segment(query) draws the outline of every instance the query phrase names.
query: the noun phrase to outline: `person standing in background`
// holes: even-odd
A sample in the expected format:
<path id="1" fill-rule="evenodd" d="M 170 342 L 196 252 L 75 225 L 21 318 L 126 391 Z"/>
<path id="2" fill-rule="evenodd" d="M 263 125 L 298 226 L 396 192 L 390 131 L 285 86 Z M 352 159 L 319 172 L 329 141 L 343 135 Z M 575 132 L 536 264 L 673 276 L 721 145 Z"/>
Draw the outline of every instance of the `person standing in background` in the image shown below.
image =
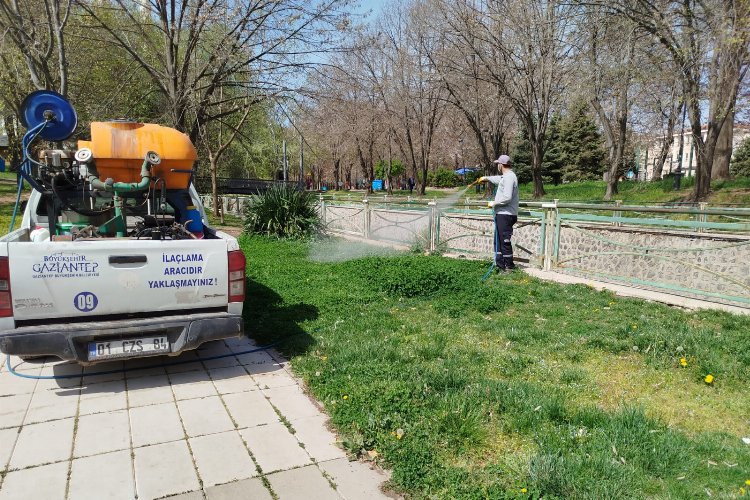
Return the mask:
<path id="1" fill-rule="evenodd" d="M 511 271 L 516 267 L 513 261 L 513 251 L 511 241 L 514 225 L 517 221 L 519 199 L 517 178 L 512 169 L 510 157 L 506 155 L 502 155 L 492 163 L 498 164 L 498 171 L 502 175 L 481 177 L 479 181 L 489 181 L 498 186 L 494 200 L 487 203 L 494 211 L 496 236 L 495 257 L 495 265 L 498 271 Z"/>

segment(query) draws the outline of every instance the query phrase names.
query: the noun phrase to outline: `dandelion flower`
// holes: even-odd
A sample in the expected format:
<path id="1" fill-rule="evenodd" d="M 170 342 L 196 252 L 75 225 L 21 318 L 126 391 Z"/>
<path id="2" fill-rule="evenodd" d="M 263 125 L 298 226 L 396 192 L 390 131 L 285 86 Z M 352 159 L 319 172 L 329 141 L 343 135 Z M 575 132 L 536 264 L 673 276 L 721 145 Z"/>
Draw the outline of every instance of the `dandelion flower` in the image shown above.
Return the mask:
<path id="1" fill-rule="evenodd" d="M 343 398 L 344 400 L 348 400 L 349 396 L 348 395 L 344 395 Z"/>
<path id="2" fill-rule="evenodd" d="M 686 367 L 687 365 L 687 361 L 685 357 L 681 357 L 679 362 L 682 367 Z"/>
<path id="3" fill-rule="evenodd" d="M 714 376 L 711 374 L 709 374 L 705 376 L 704 380 L 706 384 L 712 384 L 714 380 Z"/>
<path id="4" fill-rule="evenodd" d="M 739 490 L 739 492 L 740 496 L 744 496 L 746 492 L 744 487 L 740 487 Z"/>
<path id="5" fill-rule="evenodd" d="M 632 327 L 633 330 L 636 330 L 638 326 L 636 325 L 638 324 L 633 324 Z"/>
<path id="6" fill-rule="evenodd" d="M 402 438 L 404 434 L 404 430 L 400 428 L 396 430 L 396 437 L 398 440 L 402 439 Z"/>
<path id="7" fill-rule="evenodd" d="M 526 492 L 527 494 L 527 488 L 523 487 L 525 488 L 521 488 L 520 491 L 520 492 L 525 494 Z"/>
<path id="8" fill-rule="evenodd" d="M 328 359 L 327 356 L 322 356 L 321 359 L 322 361 L 326 361 Z"/>
<path id="9" fill-rule="evenodd" d="M 750 479 L 749 479 L 745 481 L 745 485 L 746 485 L 750 486 Z"/>

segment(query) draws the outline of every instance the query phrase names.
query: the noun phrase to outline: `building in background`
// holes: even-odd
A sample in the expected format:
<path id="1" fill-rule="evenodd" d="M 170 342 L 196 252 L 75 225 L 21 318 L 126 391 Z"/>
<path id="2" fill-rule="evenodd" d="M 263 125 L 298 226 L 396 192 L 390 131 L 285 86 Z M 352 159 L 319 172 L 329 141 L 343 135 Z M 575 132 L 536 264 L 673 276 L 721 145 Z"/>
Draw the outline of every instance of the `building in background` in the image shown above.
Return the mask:
<path id="1" fill-rule="evenodd" d="M 681 133 L 676 131 L 673 135 L 673 143 L 664 164 L 662 173 L 663 177 L 677 170 L 678 166 L 680 135 L 684 135 L 684 140 L 681 170 L 685 176 L 694 176 L 697 162 L 693 145 L 692 130 L 686 129 Z M 663 136 L 647 139 L 647 148 L 637 153 L 638 167 L 637 180 L 650 181 L 653 177 L 654 167 L 659 155 L 663 141 Z M 735 150 L 744 139 L 750 137 L 750 125 L 744 124 L 735 124 L 734 128 L 732 149 Z M 703 125 L 702 130 L 703 139 L 706 137 L 707 127 Z"/>

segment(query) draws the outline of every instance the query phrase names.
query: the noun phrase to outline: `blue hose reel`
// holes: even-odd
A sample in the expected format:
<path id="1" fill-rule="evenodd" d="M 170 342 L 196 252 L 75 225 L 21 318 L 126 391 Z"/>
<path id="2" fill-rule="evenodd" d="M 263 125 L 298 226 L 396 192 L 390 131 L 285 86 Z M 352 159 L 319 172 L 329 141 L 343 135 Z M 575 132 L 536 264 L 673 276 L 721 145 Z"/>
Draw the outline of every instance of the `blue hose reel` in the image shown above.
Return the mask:
<path id="1" fill-rule="evenodd" d="M 76 129 L 78 120 L 76 112 L 70 103 L 59 93 L 48 90 L 40 90 L 30 94 L 22 101 L 20 120 L 22 124 L 29 132 L 41 124 L 47 123 L 39 133 L 39 137 L 49 141 L 62 141 L 70 137 Z"/>

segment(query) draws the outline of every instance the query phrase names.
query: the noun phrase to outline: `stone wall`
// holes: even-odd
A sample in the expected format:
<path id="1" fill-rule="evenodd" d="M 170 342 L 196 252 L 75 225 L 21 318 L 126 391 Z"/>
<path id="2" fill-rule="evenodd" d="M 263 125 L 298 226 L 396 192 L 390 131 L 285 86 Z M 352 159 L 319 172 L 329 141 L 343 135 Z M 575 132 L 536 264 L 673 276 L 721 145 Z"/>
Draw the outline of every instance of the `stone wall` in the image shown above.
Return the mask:
<path id="1" fill-rule="evenodd" d="M 668 220 L 663 228 L 645 228 L 637 226 L 562 220 L 559 233 L 555 231 L 556 209 L 548 208 L 545 217 L 546 242 L 540 246 L 542 218 L 538 212 L 521 215 L 514 231 L 513 244 L 516 258 L 535 266 L 575 275 L 673 293 L 700 299 L 750 307 L 750 234 L 726 234 L 719 232 L 697 232 L 677 230 L 668 227 Z M 328 230 L 408 245 L 418 243 L 427 248 L 454 254 L 492 258 L 494 241 L 493 221 L 490 215 L 438 210 L 435 206 L 413 209 L 354 203 L 347 205 L 333 205 L 326 203 L 323 209 Z"/>
<path id="2" fill-rule="evenodd" d="M 746 235 L 726 235 L 714 233 L 698 233 L 659 229 L 644 229 L 580 223 L 563 221 L 560 229 L 558 254 L 551 262 L 552 269 L 582 276 L 607 278 L 656 289 L 666 288 L 693 297 L 706 298 L 726 302 L 727 297 L 733 297 L 729 302 L 747 301 L 750 306 L 750 238 Z"/>

